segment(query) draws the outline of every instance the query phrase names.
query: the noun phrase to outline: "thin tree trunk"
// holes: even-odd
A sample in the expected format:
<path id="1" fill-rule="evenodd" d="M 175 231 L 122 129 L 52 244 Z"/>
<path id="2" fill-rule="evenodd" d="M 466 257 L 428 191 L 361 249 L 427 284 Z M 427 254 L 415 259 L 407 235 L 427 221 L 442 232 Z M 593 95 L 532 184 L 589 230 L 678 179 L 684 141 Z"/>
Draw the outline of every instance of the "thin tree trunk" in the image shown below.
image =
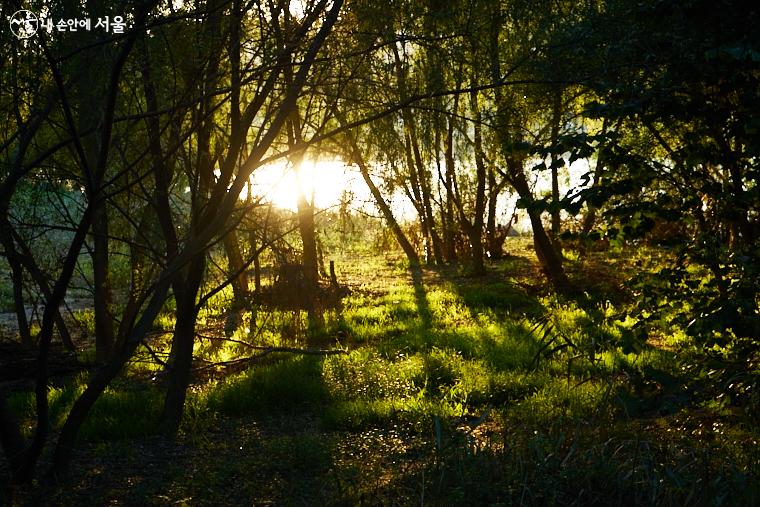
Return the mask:
<path id="1" fill-rule="evenodd" d="M 419 257 L 398 223 L 394 216 L 391 208 L 382 195 L 379 189 L 372 180 L 368 167 L 354 139 L 347 133 L 346 138 L 351 148 L 352 152 L 351 159 L 359 168 L 361 174 L 382 214 L 385 219 L 395 238 L 404 252 L 411 266 L 412 265 L 419 265 Z M 341 118 L 341 125 L 345 124 L 345 121 Z"/>
<path id="2" fill-rule="evenodd" d="M 261 273 L 260 256 L 258 252 L 257 245 L 257 241 L 255 233 L 251 228 L 249 235 L 250 251 L 254 258 L 253 260 L 254 272 L 254 289 L 256 293 L 260 293 L 261 289 Z"/>
<path id="3" fill-rule="evenodd" d="M 34 347 L 34 342 L 31 336 L 25 306 L 23 292 L 23 269 L 21 265 L 10 251 L 8 244 L 12 242 L 12 238 L 3 231 L 3 240 L 5 252 L 5 256 L 11 268 L 11 279 L 13 292 L 14 306 L 14 310 L 16 314 L 20 339 L 22 344 L 28 347 Z"/>
<path id="4" fill-rule="evenodd" d="M 94 212 L 92 229 L 94 246 L 92 255 L 94 282 L 94 307 L 96 358 L 97 363 L 104 363 L 112 351 L 114 343 L 114 330 L 112 314 L 112 301 L 109 271 L 109 264 L 108 217 L 105 202 L 97 206 Z"/>
<path id="5" fill-rule="evenodd" d="M 163 306 L 167 296 L 169 285 L 168 277 L 165 277 L 157 286 L 145 310 L 125 341 L 123 346 L 115 351 L 106 363 L 96 370 L 84 391 L 74 403 L 61 430 L 53 455 L 50 473 L 53 477 L 59 477 L 67 471 L 70 461 L 77 434 L 89 411 L 100 396 L 113 379 L 117 376 L 123 366 L 132 355 L 144 336 L 150 329 L 156 317 Z"/>
<path id="6" fill-rule="evenodd" d="M 419 175 L 417 171 L 417 167 L 413 157 L 410 136 L 406 132 L 404 136 L 405 139 L 404 143 L 406 163 L 409 171 L 409 178 L 412 196 L 413 196 L 412 202 L 417 212 L 420 228 L 424 243 L 425 263 L 432 263 L 433 257 L 433 248 L 426 211 L 424 206 Z"/>
<path id="7" fill-rule="evenodd" d="M 562 265 L 562 259 L 555 249 L 543 226 L 540 215 L 531 205 L 534 200 L 521 165 L 517 161 L 509 160 L 507 161 L 511 181 L 520 198 L 527 204 L 526 210 L 530 220 L 533 233 L 534 245 L 538 259 L 547 278 L 558 293 L 563 294 L 570 292 L 571 286 Z"/>
<path id="8" fill-rule="evenodd" d="M 248 276 L 244 268 L 244 262 L 239 244 L 236 230 L 232 229 L 224 236 L 223 241 L 224 247 L 228 261 L 230 272 L 239 274 L 232 280 L 232 285 L 236 308 L 242 308 L 248 296 L 249 286 Z"/>
<path id="9" fill-rule="evenodd" d="M 429 174 L 423 161 L 419 145 L 417 127 L 413 116 L 408 108 L 403 108 L 401 113 L 404 124 L 405 132 L 407 161 L 413 183 L 416 179 L 418 189 L 415 196 L 419 203 L 418 210 L 420 214 L 421 226 L 426 242 L 426 261 L 430 263 L 431 257 L 438 264 L 443 264 L 442 243 L 435 226 L 435 220 L 432 205 L 432 200 Z M 392 47 L 394 52 L 396 73 L 400 98 L 405 100 L 408 95 L 406 80 L 399 53 L 394 43 Z"/>
<path id="10" fill-rule="evenodd" d="M 544 229 L 540 216 L 531 205 L 534 199 L 523 170 L 522 162 L 511 158 L 511 153 L 505 152 L 504 155 L 510 182 L 520 197 L 527 205 L 527 210 L 533 231 L 534 244 L 536 252 L 545 274 L 557 293 L 567 293 L 572 288 L 562 266 L 562 260 L 554 248 Z M 499 58 L 499 33 L 501 28 L 502 12 L 498 10 L 492 14 L 489 37 L 489 48 L 491 64 L 491 78 L 497 81 L 502 79 Z M 505 97 L 500 89 L 496 88 L 494 92 L 496 96 L 496 105 L 500 122 L 507 126 L 509 114 L 505 104 Z M 500 129 L 501 142 L 503 146 L 511 144 L 507 130 Z"/>
<path id="11" fill-rule="evenodd" d="M 48 374 L 48 357 L 55 319 L 58 312 L 58 307 L 64 298 L 72 276 L 81 249 L 85 241 L 87 231 L 90 227 L 92 218 L 92 211 L 89 206 L 85 211 L 81 219 L 68 250 L 59 275 L 49 297 L 47 298 L 38 339 L 37 377 L 35 383 L 36 426 L 34 436 L 29 446 L 25 450 L 16 473 L 13 479 L 18 482 L 29 482 L 32 478 L 34 470 L 44 447 L 49 431 Z"/>
<path id="12" fill-rule="evenodd" d="M 9 258 L 11 257 L 15 259 L 25 268 L 39 288 L 46 302 L 50 300 L 52 292 L 49 282 L 36 263 L 34 256 L 28 246 L 5 219 L 0 218 L 3 223 L 2 227 L 7 232 L 7 236 L 3 236 L 3 244 Z M 65 322 L 60 312 L 59 308 L 55 308 L 56 311 L 54 316 L 56 328 L 58 329 L 59 335 L 64 346 L 70 351 L 75 351 L 75 347 Z M 20 252 L 16 248 L 17 244 Z"/>
<path id="13" fill-rule="evenodd" d="M 144 267 L 144 254 L 141 247 L 132 245 L 130 248 L 130 282 L 129 295 L 123 311 L 122 310 L 120 323 L 116 333 L 115 348 L 120 348 L 127 337 L 138 314 L 140 305 L 140 298 L 145 288 L 145 278 L 143 274 Z"/>
<path id="14" fill-rule="evenodd" d="M 304 276 L 306 280 L 305 299 L 308 303 L 306 308 L 308 317 L 309 329 L 314 337 L 324 328 L 324 316 L 317 306 L 317 301 L 319 278 L 319 258 L 318 254 L 314 218 L 313 195 L 310 202 L 306 195 L 302 184 L 298 184 L 297 215 L 300 235 L 302 242 L 302 265 Z M 291 149 L 302 141 L 301 130 L 300 114 L 296 106 L 288 124 L 288 138 Z M 292 156 L 292 162 L 298 175 L 300 171 L 305 152 L 301 151 Z M 289 82 L 293 76 L 287 76 Z"/>
<path id="15" fill-rule="evenodd" d="M 443 264 L 442 243 L 436 227 L 432 204 L 432 194 L 430 184 L 430 176 L 422 158 L 417 135 L 416 124 L 411 114 L 407 112 L 407 120 L 410 126 L 410 134 L 409 138 L 413 155 L 413 160 L 417 168 L 416 172 L 419 179 L 421 194 L 422 192 L 422 207 L 428 232 L 431 242 L 433 258 L 436 264 Z"/>
<path id="16" fill-rule="evenodd" d="M 310 285 L 315 287 L 318 282 L 319 277 L 317 247 L 315 229 L 313 204 L 309 202 L 301 189 L 297 199 L 299 230 L 303 245 L 303 249 L 302 262 L 305 275 Z"/>
<path id="17" fill-rule="evenodd" d="M 310 201 L 302 184 L 298 184 L 297 211 L 299 230 L 302 241 L 303 250 L 302 257 L 302 263 L 305 277 L 307 281 L 310 301 L 314 299 L 319 280 L 319 262 L 314 219 L 313 194 Z M 299 108 L 295 105 L 288 121 L 288 146 L 293 149 L 302 142 L 301 123 Z M 302 163 L 305 157 L 305 150 L 295 152 L 290 159 L 300 182 L 301 178 Z M 284 71 L 286 82 L 289 86 L 293 82 L 292 67 L 288 66 Z M 308 312 L 314 313 L 313 305 Z M 317 317 L 315 324 L 320 323 Z"/>
<path id="18" fill-rule="evenodd" d="M 91 256 L 93 275 L 93 303 L 96 363 L 103 364 L 111 352 L 115 341 L 112 311 L 112 294 L 110 281 L 109 232 L 108 204 L 101 186 L 107 171 L 107 159 L 110 148 L 110 140 L 112 129 L 110 125 L 105 129 L 97 129 L 96 134 L 83 137 L 81 141 L 83 150 L 81 164 L 86 165 L 94 172 L 93 177 L 86 186 L 88 200 L 92 203 L 93 213 L 91 230 L 92 242 Z M 73 89 L 73 96 L 78 112 L 76 117 L 79 129 L 83 132 L 96 127 L 103 122 L 103 109 L 93 106 L 115 92 L 119 84 L 109 83 L 108 54 L 104 52 L 92 56 L 93 64 L 85 75 L 81 73 Z M 70 65 L 86 64 L 81 54 L 74 60 L 69 61 Z M 94 33 L 86 32 L 82 35 L 89 42 L 93 42 L 97 37 Z M 101 15 L 105 10 L 104 5 L 96 5 L 92 14 Z"/>
<path id="19" fill-rule="evenodd" d="M 479 276 L 485 274 L 483 243 L 483 229 L 485 214 L 485 206 L 486 170 L 482 142 L 482 137 L 480 119 L 480 110 L 478 105 L 477 92 L 472 92 L 470 96 L 471 102 L 471 110 L 474 116 L 474 146 L 476 166 L 476 196 L 474 214 L 469 236 L 471 246 L 473 274 Z"/>
<path id="20" fill-rule="evenodd" d="M 498 197 L 504 186 L 504 180 L 496 183 L 496 171 L 491 167 L 488 171 L 488 215 L 486 227 L 486 242 L 488 246 L 488 254 L 490 259 L 501 259 L 503 255 L 502 252 L 504 241 L 506 237 L 501 230 L 497 229 L 497 211 Z"/>
<path id="21" fill-rule="evenodd" d="M 161 428 L 167 435 L 175 435 L 181 422 L 187 388 L 189 384 L 195 338 L 195 323 L 197 316 L 196 300 L 205 270 L 206 262 L 205 251 L 193 253 L 187 265 L 175 273 L 171 284 L 176 302 L 176 320 L 167 369 L 168 373 L 167 389 L 163 407 Z M 193 112 L 197 115 L 197 150 L 195 156 L 195 165 L 197 180 L 197 189 L 191 196 L 191 221 L 194 227 L 201 227 L 204 211 L 208 205 L 214 176 L 214 166 L 216 158 L 211 154 L 211 132 L 214 126 L 205 116 L 213 108 L 213 98 L 206 96 Z M 204 85 L 209 89 L 216 84 L 220 56 L 214 52 L 203 76 Z M 205 32 L 211 44 L 219 36 L 217 31 L 220 25 L 218 12 L 209 17 L 208 25 L 204 26 Z M 173 248 L 172 239 L 167 238 L 167 257 L 172 258 L 168 249 Z M 168 205 L 163 194 L 159 200 L 161 208 Z M 159 218 L 167 211 L 159 210 Z M 164 229 L 164 234 L 173 234 Z"/>
<path id="22" fill-rule="evenodd" d="M 557 163 L 561 156 L 555 153 L 557 147 L 562 115 L 562 91 L 560 89 L 555 92 L 552 108 L 553 121 L 550 136 L 550 140 L 553 151 L 551 157 L 552 161 L 551 166 L 551 175 L 552 201 L 555 207 L 551 211 L 551 229 L 552 239 L 559 249 L 559 238 L 561 231 L 561 219 L 560 210 L 557 206 L 560 200 L 558 174 L 559 167 Z"/>
<path id="23" fill-rule="evenodd" d="M 453 152 L 453 143 L 454 117 L 450 116 L 448 120 L 444 152 L 445 166 L 446 206 L 445 213 L 448 226 L 447 236 L 445 246 L 447 252 L 447 256 L 452 262 L 456 261 L 457 256 L 455 244 L 454 216 L 455 198 L 454 192 L 455 172 L 455 164 Z M 458 94 L 454 99 L 454 106 L 453 110 L 456 115 L 458 101 Z"/>
<path id="24" fill-rule="evenodd" d="M 206 263 L 205 258 L 205 253 L 198 253 L 185 271 L 185 276 L 173 284 L 173 288 L 176 301 L 176 318 L 169 365 L 170 371 L 162 416 L 162 430 L 169 435 L 175 435 L 181 423 L 188 384 L 189 385 L 195 339 L 195 333 L 198 310 L 196 304 L 197 295 L 202 281 Z"/>

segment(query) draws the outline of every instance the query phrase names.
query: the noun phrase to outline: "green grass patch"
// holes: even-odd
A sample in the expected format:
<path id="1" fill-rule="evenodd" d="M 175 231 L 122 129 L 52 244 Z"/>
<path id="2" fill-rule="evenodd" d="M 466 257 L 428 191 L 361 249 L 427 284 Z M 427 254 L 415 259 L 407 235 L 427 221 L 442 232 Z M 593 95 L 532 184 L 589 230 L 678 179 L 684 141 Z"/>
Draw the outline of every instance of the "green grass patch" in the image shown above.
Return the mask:
<path id="1" fill-rule="evenodd" d="M 295 409 L 325 402 L 328 397 L 328 392 L 322 380 L 321 369 L 322 359 L 305 356 L 287 358 L 274 364 L 252 368 L 245 372 L 230 378 L 211 388 L 207 400 L 210 410 L 230 415 L 239 415 L 258 412 L 268 409 Z"/>
<path id="2" fill-rule="evenodd" d="M 163 399 L 163 393 L 152 386 L 132 386 L 128 389 L 115 387 L 107 388 L 93 405 L 77 436 L 84 441 L 102 441 L 123 439 L 152 434 L 157 430 Z M 49 414 L 51 425 L 55 428 L 60 428 L 64 423 L 75 400 L 85 390 L 87 375 L 81 375 L 61 387 L 51 387 L 48 391 Z M 12 394 L 9 398 L 9 405 L 21 421 L 25 436 L 30 437 L 35 423 L 36 405 L 34 392 L 25 391 Z"/>

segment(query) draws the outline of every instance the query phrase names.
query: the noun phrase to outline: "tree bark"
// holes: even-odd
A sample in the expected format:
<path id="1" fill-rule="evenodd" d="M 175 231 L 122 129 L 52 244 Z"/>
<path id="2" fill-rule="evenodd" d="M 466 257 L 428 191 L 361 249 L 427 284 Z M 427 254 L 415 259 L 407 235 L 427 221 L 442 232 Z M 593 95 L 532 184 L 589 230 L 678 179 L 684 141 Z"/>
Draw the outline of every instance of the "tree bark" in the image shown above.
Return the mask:
<path id="1" fill-rule="evenodd" d="M 228 261 L 228 265 L 230 273 L 239 273 L 232 281 L 232 285 L 236 308 L 242 308 L 248 296 L 249 288 L 249 283 L 247 274 L 244 268 L 244 263 L 238 239 L 236 230 L 233 229 L 224 236 L 223 241 L 224 247 Z"/>
<path id="2" fill-rule="evenodd" d="M 571 286 L 562 265 L 562 259 L 554 247 L 543 226 L 539 212 L 532 206 L 534 199 L 529 187 L 521 164 L 514 160 L 508 159 L 507 163 L 511 182 L 520 197 L 526 205 L 526 211 L 529 217 L 533 233 L 534 245 L 537 256 L 544 272 L 555 291 L 561 294 L 568 294 L 571 290 Z"/>
<path id="3" fill-rule="evenodd" d="M 563 269 L 561 256 L 557 253 L 548 237 L 541 221 L 540 215 L 533 206 L 534 199 L 526 178 L 522 164 L 522 160 L 516 160 L 508 150 L 504 148 L 504 157 L 507 167 L 508 180 L 525 204 L 532 225 L 535 250 L 543 270 L 556 292 L 564 294 L 570 292 L 571 288 L 569 281 Z M 501 74 L 499 56 L 499 34 L 501 27 L 502 12 L 498 11 L 493 13 L 489 33 L 489 44 L 491 76 L 496 82 L 502 78 Z M 497 111 L 501 126 L 498 131 L 502 146 L 511 145 L 511 137 L 507 129 L 509 113 L 505 103 L 506 98 L 500 89 L 496 88 L 494 92 Z"/>
<path id="4" fill-rule="evenodd" d="M 402 108 L 401 115 L 404 123 L 406 146 L 406 156 L 413 185 L 417 190 L 415 196 L 418 201 L 418 212 L 420 216 L 421 228 L 426 241 L 426 262 L 433 261 L 438 264 L 443 264 L 442 243 L 435 226 L 435 219 L 432 207 L 432 194 L 430 184 L 430 176 L 422 158 L 415 119 L 408 108 Z M 400 56 L 394 43 L 392 47 L 394 53 L 397 82 L 400 97 L 403 101 L 408 95 L 405 75 Z"/>
<path id="5" fill-rule="evenodd" d="M 58 477 L 65 473 L 69 465 L 77 434 L 89 411 L 106 388 L 119 372 L 149 330 L 165 302 L 169 286 L 169 277 L 165 276 L 159 282 L 145 310 L 125 341 L 123 346 L 115 351 L 105 364 L 96 370 L 84 391 L 74 403 L 61 430 L 53 455 L 50 473 L 53 477 Z"/>
<path id="6" fill-rule="evenodd" d="M 394 216 L 391 208 L 382 195 L 379 189 L 372 180 L 368 167 L 355 140 L 349 132 L 345 137 L 348 142 L 351 149 L 351 159 L 359 168 L 361 174 L 382 214 L 393 234 L 397 242 L 404 252 L 410 265 L 419 265 L 420 262 L 417 253 L 402 230 Z M 340 118 L 342 125 L 346 124 L 344 120 Z"/>
<path id="7" fill-rule="evenodd" d="M 198 310 L 196 304 L 196 300 L 206 267 L 205 251 L 196 255 L 184 272 L 183 278 L 172 284 L 176 302 L 176 318 L 170 356 L 168 383 L 162 416 L 162 430 L 169 435 L 174 435 L 178 431 L 182 418 L 187 389 L 189 385 L 195 339 L 195 333 Z"/>
<path id="8" fill-rule="evenodd" d="M 496 178 L 496 172 L 492 166 L 488 171 L 488 204 L 486 230 L 486 242 L 488 246 L 488 252 L 489 258 L 496 260 L 501 259 L 503 255 L 502 251 L 504 242 L 506 235 L 497 226 L 497 209 L 498 197 L 501 191 L 504 187 L 505 181 L 504 179 L 497 183 Z M 511 222 L 505 226 L 511 227 Z"/>
<path id="9" fill-rule="evenodd" d="M 112 313 L 112 301 L 109 271 L 109 262 L 108 219 L 106 205 L 104 201 L 94 209 L 92 230 L 94 243 L 92 255 L 94 283 L 94 299 L 93 304 L 95 327 L 96 361 L 100 363 L 104 363 L 112 351 L 114 343 L 114 329 Z"/>
<path id="10" fill-rule="evenodd" d="M 480 110 L 478 104 L 477 92 L 472 92 L 470 96 L 471 102 L 471 110 L 474 117 L 474 147 L 476 167 L 476 189 L 475 206 L 473 220 L 470 227 L 468 227 L 472 260 L 472 266 L 473 274 L 477 276 L 481 276 L 485 274 L 483 243 L 483 228 L 485 216 L 485 206 L 486 170 L 482 142 L 482 137 L 480 119 Z"/>
<path id="11" fill-rule="evenodd" d="M 552 107 L 552 126 L 550 136 L 550 140 L 553 151 L 551 157 L 551 174 L 552 200 L 554 207 L 551 213 L 551 231 L 552 239 L 559 250 L 559 238 L 561 231 L 561 215 L 558 206 L 560 200 L 558 174 L 559 167 L 557 162 L 561 159 L 561 155 L 555 153 L 557 147 L 562 115 L 562 91 L 559 89 L 555 91 Z"/>
<path id="12" fill-rule="evenodd" d="M 258 252 L 257 246 L 257 239 L 255 233 L 252 228 L 249 233 L 250 252 L 253 257 L 254 275 L 254 291 L 259 294 L 261 290 L 261 273 L 260 256 Z"/>
<path id="13" fill-rule="evenodd" d="M 23 483 L 31 480 L 38 460 L 43 450 L 49 431 L 48 378 L 48 357 L 55 319 L 58 314 L 58 308 L 65 296 L 81 249 L 85 241 L 86 235 L 92 221 L 92 209 L 88 206 L 81 219 L 68 250 L 58 277 L 47 300 L 38 337 L 38 348 L 37 373 L 35 385 L 36 428 L 31 442 L 24 452 L 13 480 Z"/>
<path id="14" fill-rule="evenodd" d="M 23 269 L 20 263 L 14 255 L 12 255 L 12 250 L 15 250 L 9 233 L 2 231 L 2 240 L 5 252 L 5 256 L 11 268 L 11 276 L 14 304 L 14 310 L 16 314 L 21 343 L 28 347 L 34 347 L 34 342 L 31 336 L 25 306 L 23 292 Z"/>
<path id="15" fill-rule="evenodd" d="M 34 260 L 35 259 L 29 247 L 15 231 L 7 220 L 0 215 L 1 229 L 2 227 L 8 236 L 3 236 L 3 245 L 6 250 L 8 256 L 14 258 L 25 268 L 39 288 L 46 302 L 50 300 L 52 292 L 49 281 Z M 64 346 L 70 351 L 75 351 L 75 347 L 65 322 L 58 307 L 54 316 L 56 329 L 58 329 L 59 335 Z"/>
<path id="16" fill-rule="evenodd" d="M 454 217 L 455 197 L 453 193 L 453 187 L 455 175 L 455 165 L 453 153 L 453 141 L 454 117 L 449 117 L 447 123 L 447 129 L 444 150 L 444 160 L 445 170 L 444 183 L 446 195 L 444 214 L 445 219 L 444 232 L 444 250 L 447 261 L 452 263 L 456 261 L 457 257 L 455 237 L 456 233 L 454 226 Z M 454 112 L 456 113 L 458 101 L 458 94 L 454 99 Z"/>

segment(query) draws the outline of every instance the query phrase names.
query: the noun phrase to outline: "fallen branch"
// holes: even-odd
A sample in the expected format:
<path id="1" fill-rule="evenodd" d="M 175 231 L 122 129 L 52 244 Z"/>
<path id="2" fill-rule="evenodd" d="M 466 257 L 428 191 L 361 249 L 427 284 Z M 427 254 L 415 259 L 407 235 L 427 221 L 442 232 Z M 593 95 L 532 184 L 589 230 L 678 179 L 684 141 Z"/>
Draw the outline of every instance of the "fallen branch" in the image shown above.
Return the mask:
<path id="1" fill-rule="evenodd" d="M 288 353 L 304 355 L 312 355 L 325 356 L 347 354 L 349 350 L 341 349 L 306 349 L 291 347 L 276 347 L 258 346 L 250 345 L 250 347 L 262 351 L 261 353 L 252 356 L 226 361 L 209 363 L 196 369 L 196 371 L 200 371 L 220 367 L 227 369 L 240 367 L 242 365 L 254 364 L 272 353 Z"/>
<path id="2" fill-rule="evenodd" d="M 144 340 L 140 343 L 147 349 L 148 352 L 156 362 L 160 365 L 165 367 L 166 366 L 166 362 L 162 360 L 154 350 L 148 345 L 146 340 Z"/>
<path id="3" fill-rule="evenodd" d="M 245 346 L 245 347 L 250 348 L 256 349 L 261 348 L 248 342 L 231 338 L 225 337 L 208 335 L 196 332 L 195 334 L 198 338 L 207 340 L 212 341 L 221 341 L 233 343 Z"/>

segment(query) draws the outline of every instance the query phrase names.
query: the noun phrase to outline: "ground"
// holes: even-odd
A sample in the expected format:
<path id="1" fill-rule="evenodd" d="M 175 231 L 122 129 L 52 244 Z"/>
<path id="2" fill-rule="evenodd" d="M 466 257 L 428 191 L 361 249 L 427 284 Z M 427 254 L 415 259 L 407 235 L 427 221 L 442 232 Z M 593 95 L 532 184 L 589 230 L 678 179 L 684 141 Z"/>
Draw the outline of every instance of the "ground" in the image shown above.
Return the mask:
<path id="1" fill-rule="evenodd" d="M 20 505 L 119 505 L 378 504 L 683 505 L 757 505 L 760 458 L 757 427 L 742 407 L 720 399 L 691 373 L 678 334 L 657 333 L 640 350 L 626 354 L 621 349 L 631 323 L 619 315 L 630 298 L 626 280 L 654 255 L 629 258 L 610 251 L 583 256 L 567 251 L 570 277 L 584 288 L 575 298 L 556 299 L 545 285 L 526 239 L 509 239 L 506 259 L 489 263 L 487 278 L 469 277 L 465 268 L 426 269 L 415 275 L 398 255 L 346 254 L 336 258 L 339 280 L 351 290 L 340 308 L 328 310 L 319 343 L 347 353 L 327 356 L 280 353 L 252 363 L 250 369 L 226 376 L 223 369 L 210 371 L 200 359 L 219 361 L 252 354 L 248 345 L 304 347 L 309 331 L 303 315 L 287 311 L 244 313 L 230 343 L 219 344 L 225 321 L 222 303 L 201 315 L 198 372 L 189 398 L 182 430 L 176 441 L 154 434 L 162 396 L 161 372 L 145 349 L 127 369 L 123 378 L 100 399 L 83 431 L 70 474 L 57 484 L 16 489 L 14 502 Z M 51 392 L 52 420 L 58 426 L 85 377 L 81 375 L 59 381 Z M 30 417 L 31 395 L 19 390 L 10 400 L 20 415 Z M 171 329 L 170 311 L 159 325 L 152 343 L 154 353 L 162 354 L 162 330 Z"/>

